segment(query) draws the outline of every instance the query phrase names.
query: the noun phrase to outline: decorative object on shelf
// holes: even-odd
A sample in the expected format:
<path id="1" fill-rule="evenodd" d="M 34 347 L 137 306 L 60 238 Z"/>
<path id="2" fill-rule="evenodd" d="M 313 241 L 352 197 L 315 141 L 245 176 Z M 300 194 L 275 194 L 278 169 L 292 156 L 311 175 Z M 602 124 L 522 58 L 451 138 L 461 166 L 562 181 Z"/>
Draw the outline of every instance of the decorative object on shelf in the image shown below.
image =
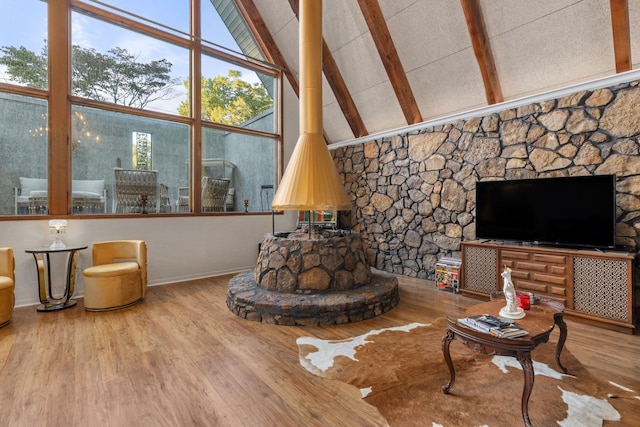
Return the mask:
<path id="1" fill-rule="evenodd" d="M 67 220 L 50 220 L 48 224 L 51 236 L 53 236 L 53 241 L 50 246 L 50 249 L 54 250 L 59 249 L 63 249 L 67 247 L 62 240 L 62 236 L 65 232 L 67 224 Z"/>
<path id="2" fill-rule="evenodd" d="M 523 309 L 524 310 L 529 310 L 530 308 L 531 301 L 531 297 L 529 293 L 520 292 L 516 292 L 517 304 L 517 306 Z"/>
<path id="3" fill-rule="evenodd" d="M 503 291 L 507 304 L 507 305 L 500 310 L 500 316 L 510 319 L 520 319 L 526 316 L 524 310 L 516 305 L 516 292 L 511 277 L 512 270 L 505 266 L 503 273 L 501 273 L 504 282 Z"/>
<path id="4" fill-rule="evenodd" d="M 244 207 L 245 211 L 245 212 L 249 212 L 248 211 L 249 200 L 248 199 L 244 199 L 243 202 Z"/>

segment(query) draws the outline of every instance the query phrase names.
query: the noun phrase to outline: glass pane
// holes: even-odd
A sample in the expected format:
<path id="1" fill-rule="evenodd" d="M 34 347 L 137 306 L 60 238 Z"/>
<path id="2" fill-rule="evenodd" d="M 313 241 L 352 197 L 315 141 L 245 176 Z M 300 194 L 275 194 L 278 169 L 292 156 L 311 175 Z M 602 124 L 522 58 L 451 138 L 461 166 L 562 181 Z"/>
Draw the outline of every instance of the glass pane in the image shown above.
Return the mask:
<path id="1" fill-rule="evenodd" d="M 73 94 L 88 98 L 132 107 L 165 112 L 177 115 L 180 103 L 188 99 L 184 81 L 189 77 L 189 51 L 185 49 L 148 36 L 77 13 L 72 13 L 73 68 L 72 85 Z"/>
<path id="2" fill-rule="evenodd" d="M 246 26 L 246 24 L 238 11 L 233 0 L 205 0 L 201 2 L 201 26 L 202 38 L 210 43 L 215 47 L 223 47 L 237 53 L 244 53 L 249 56 L 253 52 L 250 47 L 248 52 L 246 48 L 252 46 L 256 50 L 258 45 L 253 41 L 251 33 Z M 247 44 L 244 52 L 238 43 Z M 263 54 L 259 53 L 260 56 L 253 56 L 261 60 Z"/>
<path id="3" fill-rule="evenodd" d="M 222 210 L 231 211 L 244 211 L 246 201 L 246 210 L 252 212 L 262 212 L 269 211 L 274 192 L 276 157 L 276 141 L 272 139 L 206 128 L 202 130 L 202 184 L 206 184 L 208 178 L 224 178 L 229 179 L 228 191 Z M 206 203 L 203 195 L 203 211 L 220 211 L 219 203 L 214 202 Z"/>
<path id="4" fill-rule="evenodd" d="M 179 188 L 188 187 L 189 177 L 187 166 L 190 150 L 190 130 L 188 125 L 161 120 L 79 106 L 73 106 L 72 111 L 72 170 L 73 178 L 72 187 L 73 212 L 81 214 L 158 212 L 162 213 L 175 212 L 178 205 Z"/>
<path id="5" fill-rule="evenodd" d="M 0 157 L 2 164 L 0 171 L 0 183 L 4 186 L 0 190 L 0 215 L 6 215 L 47 214 L 47 192 L 48 188 L 47 179 L 48 174 L 47 167 L 48 153 L 47 104 L 45 100 L 0 92 Z"/>
<path id="6" fill-rule="evenodd" d="M 190 0 L 173 0 L 169 1 L 147 0 L 101 0 L 98 3 L 93 0 L 88 0 L 93 5 L 126 16 L 160 29 L 167 30 L 167 27 L 177 30 L 184 33 L 189 33 L 190 27 Z M 162 25 L 160 26 L 151 24 L 149 20 Z M 104 5 L 105 4 L 121 10 L 118 11 Z M 146 18 L 141 19 L 137 17 Z"/>
<path id="7" fill-rule="evenodd" d="M 202 119 L 217 123 L 262 130 L 273 133 L 275 129 L 274 107 L 275 85 L 275 78 L 270 76 L 207 56 L 203 56 L 202 65 Z"/>
<path id="8" fill-rule="evenodd" d="M 0 16 L 0 82 L 43 89 L 47 89 L 48 85 L 47 67 L 47 3 L 39 0 L 3 0 Z"/>

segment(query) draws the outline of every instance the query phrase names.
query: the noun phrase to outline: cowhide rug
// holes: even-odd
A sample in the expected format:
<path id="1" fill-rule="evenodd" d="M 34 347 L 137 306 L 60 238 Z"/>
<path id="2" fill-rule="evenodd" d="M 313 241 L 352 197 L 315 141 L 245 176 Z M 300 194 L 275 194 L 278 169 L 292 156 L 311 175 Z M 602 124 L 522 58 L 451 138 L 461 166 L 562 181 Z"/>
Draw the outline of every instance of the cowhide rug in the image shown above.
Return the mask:
<path id="1" fill-rule="evenodd" d="M 377 408 L 391 426 L 467 426 L 511 427 L 523 425 L 521 406 L 523 375 L 520 365 L 515 358 L 483 355 L 470 350 L 455 339 L 450 348 L 456 371 L 456 381 L 448 396 L 440 388 L 449 381 L 449 373 L 443 358 L 441 344 L 446 326 L 443 318 L 429 325 L 415 324 L 370 332 L 347 340 L 329 341 L 304 336 L 297 340 L 300 362 L 309 371 L 319 376 L 341 381 L 359 388 L 365 401 Z M 570 375 L 563 375 L 555 364 L 555 341 L 539 346 L 533 353 L 535 376 L 534 385 L 529 402 L 529 416 L 534 426 L 590 427 L 595 426 L 640 426 L 640 384 L 626 385 L 608 381 L 585 369 L 565 347 L 561 359 Z"/>

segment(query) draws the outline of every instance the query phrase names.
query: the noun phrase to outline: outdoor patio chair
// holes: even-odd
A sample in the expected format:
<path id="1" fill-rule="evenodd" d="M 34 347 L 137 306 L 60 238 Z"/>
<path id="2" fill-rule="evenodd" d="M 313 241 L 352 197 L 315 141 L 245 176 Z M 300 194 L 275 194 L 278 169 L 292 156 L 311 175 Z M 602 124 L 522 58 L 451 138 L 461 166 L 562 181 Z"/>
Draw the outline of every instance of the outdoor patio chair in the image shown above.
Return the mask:
<path id="1" fill-rule="evenodd" d="M 132 213 L 155 212 L 159 212 L 158 183 L 158 172 L 149 170 L 127 170 L 118 168 L 114 168 L 115 177 L 114 186 L 114 200 L 113 213 Z"/>
<path id="2" fill-rule="evenodd" d="M 206 176 L 202 178 L 202 212 L 217 212 L 226 211 L 226 207 L 225 202 L 230 183 L 230 179 L 226 178 L 212 178 Z"/>

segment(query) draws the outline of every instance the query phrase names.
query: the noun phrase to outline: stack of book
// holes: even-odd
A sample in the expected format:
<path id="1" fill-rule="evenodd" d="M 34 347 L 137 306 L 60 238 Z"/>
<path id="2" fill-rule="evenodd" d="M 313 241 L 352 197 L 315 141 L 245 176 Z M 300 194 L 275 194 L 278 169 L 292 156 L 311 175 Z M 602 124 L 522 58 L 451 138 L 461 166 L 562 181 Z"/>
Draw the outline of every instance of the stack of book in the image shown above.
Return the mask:
<path id="1" fill-rule="evenodd" d="M 512 322 L 506 321 L 494 316 L 487 314 L 481 314 L 458 319 L 458 323 L 469 328 L 477 331 L 494 335 L 501 338 L 515 338 L 527 335 L 529 333 L 519 326 Z"/>
<path id="2" fill-rule="evenodd" d="M 458 293 L 460 289 L 460 280 L 461 258 L 443 257 L 435 264 L 435 282 L 438 289 L 450 291 L 454 293 Z"/>

